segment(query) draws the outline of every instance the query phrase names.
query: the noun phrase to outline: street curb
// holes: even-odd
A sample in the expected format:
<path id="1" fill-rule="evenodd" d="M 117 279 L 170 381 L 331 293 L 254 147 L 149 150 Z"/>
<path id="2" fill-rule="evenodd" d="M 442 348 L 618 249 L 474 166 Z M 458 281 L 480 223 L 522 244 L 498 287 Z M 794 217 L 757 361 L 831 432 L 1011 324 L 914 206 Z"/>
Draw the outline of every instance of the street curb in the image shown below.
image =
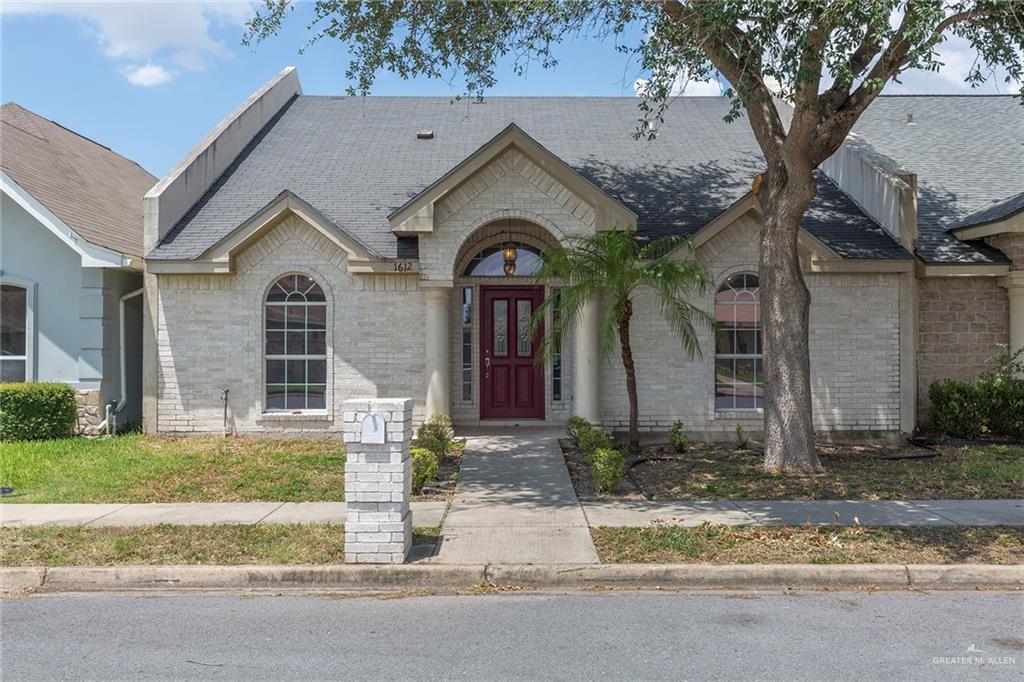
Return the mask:
<path id="1" fill-rule="evenodd" d="M 482 587 L 500 590 L 511 588 L 572 590 L 610 588 L 640 590 L 910 590 L 1024 590 L 1024 565 L 908 565 L 897 564 L 803 565 L 597 564 L 591 565 L 547 564 L 530 565 L 504 564 L 408 564 L 402 565 L 262 566 L 142 566 L 102 567 L 0 568 L 0 592 L 81 592 L 155 590 L 245 590 L 286 589 L 316 591 L 393 591 L 422 589 L 456 591 Z"/>

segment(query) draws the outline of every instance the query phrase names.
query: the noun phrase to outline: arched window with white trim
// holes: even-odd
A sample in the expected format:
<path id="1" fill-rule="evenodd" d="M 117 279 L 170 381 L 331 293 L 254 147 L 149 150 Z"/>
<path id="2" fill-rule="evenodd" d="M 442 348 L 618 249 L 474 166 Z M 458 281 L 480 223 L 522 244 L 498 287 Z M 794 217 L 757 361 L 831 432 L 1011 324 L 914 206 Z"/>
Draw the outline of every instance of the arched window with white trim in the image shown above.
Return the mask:
<path id="1" fill-rule="evenodd" d="M 326 298 L 320 285 L 308 276 L 293 274 L 282 277 L 270 288 L 265 301 L 265 410 L 270 411 L 317 411 L 326 409 L 327 361 L 327 313 Z"/>
<path id="2" fill-rule="evenodd" d="M 715 302 L 715 317 L 718 327 L 715 356 L 715 410 L 752 410 L 763 408 L 764 384 L 762 358 L 762 332 L 758 277 L 750 273 L 741 273 L 730 276 L 717 291 Z"/>
<path id="3" fill-rule="evenodd" d="M 22 382 L 32 380 L 32 327 L 33 307 L 31 287 L 5 282 L 0 285 L 0 382 Z"/>

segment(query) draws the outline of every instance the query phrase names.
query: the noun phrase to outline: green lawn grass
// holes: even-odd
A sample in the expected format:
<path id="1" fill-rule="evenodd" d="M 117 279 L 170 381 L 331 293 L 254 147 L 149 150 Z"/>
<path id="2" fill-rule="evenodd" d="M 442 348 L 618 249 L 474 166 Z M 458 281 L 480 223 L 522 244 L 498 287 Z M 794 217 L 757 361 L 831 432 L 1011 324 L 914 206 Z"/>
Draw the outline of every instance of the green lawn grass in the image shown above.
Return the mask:
<path id="1" fill-rule="evenodd" d="M 866 563 L 923 563 L 936 564 L 959 563 L 1024 564 L 1024 529 L 1007 527 L 963 528 L 922 527 L 918 528 L 779 526 L 761 527 L 739 527 L 706 524 L 695 527 L 661 525 L 642 528 L 592 528 L 592 535 L 601 561 L 607 563 L 682 563 L 739 564 L 770 563 L 832 564 Z"/>
<path id="2" fill-rule="evenodd" d="M 108 503 L 273 501 L 288 502 L 344 500 L 344 446 L 336 440 L 208 437 L 184 438 L 150 437 L 134 434 L 100 439 L 73 438 L 64 440 L 7 442 L 0 444 L 0 485 L 14 488 L 14 494 L 0 499 L 8 503 Z"/>

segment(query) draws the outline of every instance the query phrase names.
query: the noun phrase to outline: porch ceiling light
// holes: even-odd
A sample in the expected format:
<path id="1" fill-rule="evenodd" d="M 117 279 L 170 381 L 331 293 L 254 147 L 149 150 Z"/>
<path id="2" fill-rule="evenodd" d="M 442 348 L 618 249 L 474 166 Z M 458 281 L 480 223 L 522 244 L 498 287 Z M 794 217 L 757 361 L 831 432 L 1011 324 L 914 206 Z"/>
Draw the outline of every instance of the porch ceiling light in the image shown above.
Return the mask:
<path id="1" fill-rule="evenodd" d="M 512 240 L 511 229 L 511 217 L 508 220 L 508 239 L 503 249 L 504 271 L 505 275 L 510 277 L 515 275 L 516 271 L 517 250 L 515 245 Z"/>
<path id="2" fill-rule="evenodd" d="M 505 276 L 514 276 L 516 272 L 517 249 L 513 243 L 507 243 L 503 250 L 504 268 Z"/>

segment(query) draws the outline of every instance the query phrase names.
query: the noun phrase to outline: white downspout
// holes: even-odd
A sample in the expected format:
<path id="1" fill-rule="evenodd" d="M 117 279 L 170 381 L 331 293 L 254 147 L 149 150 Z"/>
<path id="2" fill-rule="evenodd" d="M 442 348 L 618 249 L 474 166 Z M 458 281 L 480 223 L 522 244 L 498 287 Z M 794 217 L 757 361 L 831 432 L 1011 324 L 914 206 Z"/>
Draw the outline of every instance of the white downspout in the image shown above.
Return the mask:
<path id="1" fill-rule="evenodd" d="M 144 288 L 140 288 L 120 296 L 119 303 L 119 361 L 120 383 L 120 399 L 114 411 L 115 416 L 124 408 L 127 402 L 126 371 L 125 334 L 125 303 L 127 299 L 144 294 Z M 108 419 L 104 419 L 96 428 L 101 431 L 106 430 Z"/>

